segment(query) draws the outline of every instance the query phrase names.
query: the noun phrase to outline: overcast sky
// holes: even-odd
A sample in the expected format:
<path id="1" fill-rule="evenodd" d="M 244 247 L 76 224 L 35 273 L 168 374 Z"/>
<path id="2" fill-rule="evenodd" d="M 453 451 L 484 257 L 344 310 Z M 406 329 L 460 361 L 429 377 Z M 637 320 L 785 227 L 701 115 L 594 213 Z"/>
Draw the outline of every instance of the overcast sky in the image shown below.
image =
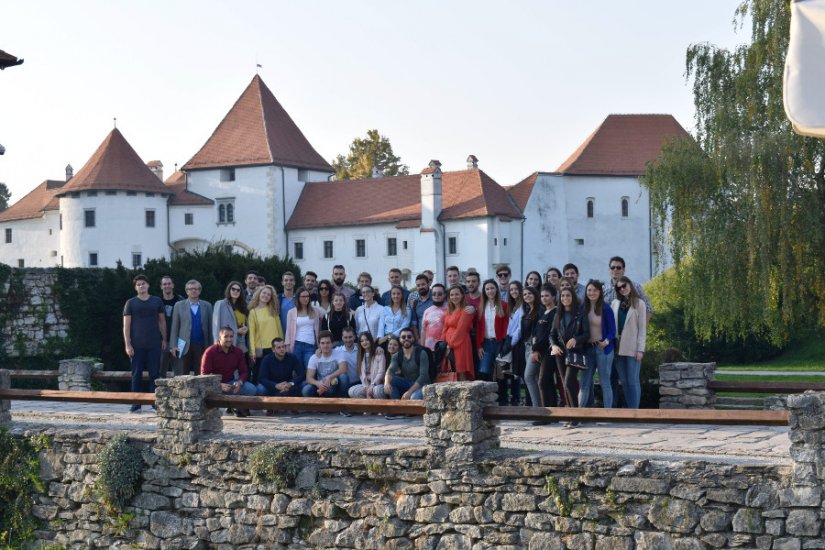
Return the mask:
<path id="1" fill-rule="evenodd" d="M 63 179 L 67 162 L 79 170 L 112 128 L 114 116 L 119 128 L 144 161 L 161 160 L 168 176 L 176 163 L 183 165 L 203 144 L 255 74 L 258 63 L 261 76 L 319 153 L 328 160 L 346 151 L 352 139 L 374 127 L 391 140 L 395 153 L 417 173 L 434 157 L 448 170 L 461 169 L 468 154 L 476 154 L 481 168 L 503 185 L 512 185 L 536 170 L 554 171 L 610 113 L 671 113 L 691 133 L 694 127 L 692 95 L 685 79 L 685 49 L 692 43 L 711 42 L 728 48 L 748 40 L 750 28 L 735 31 L 732 22 L 739 0 L 697 0 L 687 3 L 647 0 L 578 2 L 549 0 L 524 2 L 452 1 L 242 1 L 67 1 L 4 2 L 0 19 L 0 49 L 25 59 L 25 64 L 0 72 L 0 142 L 7 150 L 0 160 L 0 181 L 8 184 L 14 203 L 44 179 Z"/>

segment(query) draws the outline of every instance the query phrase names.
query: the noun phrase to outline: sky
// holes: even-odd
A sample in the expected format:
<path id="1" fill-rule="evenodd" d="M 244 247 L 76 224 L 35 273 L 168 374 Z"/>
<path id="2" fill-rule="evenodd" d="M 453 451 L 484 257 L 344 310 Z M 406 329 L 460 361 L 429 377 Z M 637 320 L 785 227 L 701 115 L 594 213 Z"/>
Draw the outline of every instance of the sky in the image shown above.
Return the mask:
<path id="1" fill-rule="evenodd" d="M 19 2 L 5 1 L 0 19 L 0 49 L 25 59 L 25 64 L 0 71 L 0 142 L 7 150 L 0 158 L 0 181 L 9 186 L 13 204 L 45 179 L 64 179 L 66 163 L 80 170 L 115 124 L 144 161 L 162 160 L 167 176 L 197 153 L 261 66 L 259 74 L 317 151 L 329 161 L 346 152 L 352 140 L 375 128 L 390 139 L 395 153 L 417 174 L 432 159 L 440 160 L 445 171 L 463 169 L 469 153 L 478 156 L 480 168 L 502 185 L 513 185 L 535 171 L 553 171 L 612 113 L 671 113 L 691 133 L 695 127 L 691 86 L 685 77 L 685 51 L 691 43 L 707 42 L 729 48 L 748 41 L 749 27 L 736 30 L 733 21 L 738 0 L 695 0 L 689 3 L 647 0 L 573 2 L 557 0 L 494 2 L 484 0 L 360 1 L 155 1 L 88 0 Z"/>

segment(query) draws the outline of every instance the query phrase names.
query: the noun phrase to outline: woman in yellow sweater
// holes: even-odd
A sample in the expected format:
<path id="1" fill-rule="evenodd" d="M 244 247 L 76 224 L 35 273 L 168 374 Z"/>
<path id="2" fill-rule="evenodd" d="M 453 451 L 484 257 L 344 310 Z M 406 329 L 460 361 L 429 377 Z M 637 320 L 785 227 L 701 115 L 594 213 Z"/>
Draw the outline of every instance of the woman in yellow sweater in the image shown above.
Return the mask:
<path id="1" fill-rule="evenodd" d="M 265 285 L 257 289 L 250 303 L 248 319 L 249 331 L 249 353 L 254 363 L 251 382 L 256 385 L 259 370 L 263 357 L 272 352 L 272 340 L 277 337 L 283 337 L 283 333 L 279 315 L 279 303 L 275 289 L 270 285 Z"/>

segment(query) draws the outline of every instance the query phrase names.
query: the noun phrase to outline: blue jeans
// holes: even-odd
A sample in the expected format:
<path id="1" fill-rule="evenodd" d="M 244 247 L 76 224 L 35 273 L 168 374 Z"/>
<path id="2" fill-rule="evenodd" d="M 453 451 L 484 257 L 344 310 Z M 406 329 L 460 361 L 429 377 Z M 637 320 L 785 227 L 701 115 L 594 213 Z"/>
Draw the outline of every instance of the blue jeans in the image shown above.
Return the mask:
<path id="1" fill-rule="evenodd" d="M 594 403 L 594 376 L 597 371 L 600 379 L 599 383 L 602 389 L 603 404 L 604 408 L 612 408 L 613 398 L 612 388 L 610 382 L 613 359 L 613 351 L 606 355 L 597 347 L 589 347 L 587 354 L 588 368 L 581 372 L 579 398 L 579 407 L 591 407 Z"/>
<path id="2" fill-rule="evenodd" d="M 256 387 L 257 391 L 257 395 L 263 396 L 286 397 L 299 397 L 301 394 L 301 389 L 303 388 L 303 384 L 293 386 L 291 389 L 284 392 L 280 392 L 276 390 L 271 394 L 264 385 L 259 383 Z"/>
<path id="3" fill-rule="evenodd" d="M 483 375 L 489 379 L 489 377 L 492 373 L 494 364 L 498 349 L 498 342 L 494 339 L 483 339 L 482 347 L 484 354 L 480 361 L 479 368 L 479 373 Z"/>
<path id="4" fill-rule="evenodd" d="M 316 350 L 316 346 L 314 344 L 310 344 L 300 341 L 295 340 L 293 347 L 293 352 L 302 363 L 305 369 L 307 367 L 309 360 Z"/>
<path id="5" fill-rule="evenodd" d="M 131 359 L 131 392 L 145 392 L 142 378 L 144 369 L 149 373 L 149 392 L 155 392 L 155 380 L 159 377 L 160 357 L 157 348 L 134 348 L 134 355 Z"/>
<path id="6" fill-rule="evenodd" d="M 301 390 L 301 395 L 304 397 L 319 397 L 330 398 L 345 397 L 348 395 L 340 382 L 330 387 L 330 390 L 321 395 L 318 394 L 318 389 L 314 384 L 306 383 Z"/>
<path id="7" fill-rule="evenodd" d="M 623 356 L 617 356 L 616 363 L 616 368 L 622 388 L 626 403 L 627 408 L 638 409 L 639 407 L 641 394 L 640 379 L 640 362 L 633 357 Z"/>
<path id="8" fill-rule="evenodd" d="M 391 380 L 391 399 L 401 399 L 401 396 L 414 385 L 415 381 L 410 381 L 402 377 L 397 376 L 393 376 Z M 411 399 L 416 400 L 421 400 L 423 397 L 423 393 L 421 388 L 420 388 L 411 394 Z"/>

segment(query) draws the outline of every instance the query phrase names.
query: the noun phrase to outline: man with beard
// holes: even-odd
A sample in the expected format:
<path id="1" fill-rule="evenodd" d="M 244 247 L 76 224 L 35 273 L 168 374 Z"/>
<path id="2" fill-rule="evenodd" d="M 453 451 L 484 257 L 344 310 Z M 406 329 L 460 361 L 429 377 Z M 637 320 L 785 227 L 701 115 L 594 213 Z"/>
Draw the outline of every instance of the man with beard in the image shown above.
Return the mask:
<path id="1" fill-rule="evenodd" d="M 430 295 L 429 280 L 427 276 L 423 273 L 416 276 L 416 290 L 410 293 L 408 300 L 408 305 L 411 310 L 411 320 L 410 325 L 415 333 L 416 341 L 419 341 L 421 332 L 421 322 L 424 313 L 432 304 L 432 299 Z"/>
<path id="2" fill-rule="evenodd" d="M 384 383 L 384 391 L 387 396 L 393 399 L 422 399 L 422 387 L 430 383 L 428 354 L 421 348 L 415 344 L 415 337 L 411 328 L 405 328 L 400 331 L 401 350 L 393 356 L 386 371 Z M 399 415 L 385 415 L 387 419 L 399 418 Z"/>
<path id="3" fill-rule="evenodd" d="M 354 290 L 344 285 L 346 277 L 346 272 L 344 266 L 339 264 L 334 266 L 332 272 L 332 281 L 333 289 L 331 295 L 337 292 L 341 292 L 347 300 L 354 294 Z"/>
<path id="4" fill-rule="evenodd" d="M 447 310 L 447 294 L 444 285 L 437 283 L 432 286 L 431 293 L 432 304 L 424 313 L 422 317 L 420 345 L 427 347 L 431 350 L 435 350 L 435 346 L 438 341 L 443 340 L 444 324 L 444 320 Z"/>
<path id="5" fill-rule="evenodd" d="M 248 304 L 250 303 L 255 292 L 259 284 L 258 280 L 260 276 L 254 271 L 249 271 L 245 276 L 244 282 L 246 287 L 244 291 L 246 302 Z"/>
<path id="6" fill-rule="evenodd" d="M 184 299 L 182 296 L 174 292 L 174 283 L 172 277 L 168 275 L 161 276 L 160 286 L 162 291 L 161 299 L 164 305 L 164 310 L 166 321 L 166 338 L 168 343 L 170 337 L 172 321 L 173 308 L 176 303 Z M 165 378 L 170 367 L 174 367 L 175 358 L 169 353 L 163 352 L 161 355 L 160 372 L 160 376 Z"/>
<path id="7" fill-rule="evenodd" d="M 393 286 L 398 286 L 402 288 L 402 291 L 404 300 L 408 300 L 410 293 L 407 289 L 402 286 L 402 272 L 398 267 L 394 267 L 389 270 L 388 277 L 389 289 L 381 295 L 381 303 L 384 305 L 391 305 L 391 298 L 390 293 Z"/>
<path id="8" fill-rule="evenodd" d="M 475 307 L 476 312 L 480 311 L 482 294 L 480 288 L 480 275 L 475 271 L 468 271 L 465 277 L 465 281 L 467 289 L 465 296 L 467 305 Z M 470 332 L 473 349 L 473 359 L 475 368 L 477 373 L 480 360 L 478 354 L 476 340 L 476 330 L 474 322 Z"/>

